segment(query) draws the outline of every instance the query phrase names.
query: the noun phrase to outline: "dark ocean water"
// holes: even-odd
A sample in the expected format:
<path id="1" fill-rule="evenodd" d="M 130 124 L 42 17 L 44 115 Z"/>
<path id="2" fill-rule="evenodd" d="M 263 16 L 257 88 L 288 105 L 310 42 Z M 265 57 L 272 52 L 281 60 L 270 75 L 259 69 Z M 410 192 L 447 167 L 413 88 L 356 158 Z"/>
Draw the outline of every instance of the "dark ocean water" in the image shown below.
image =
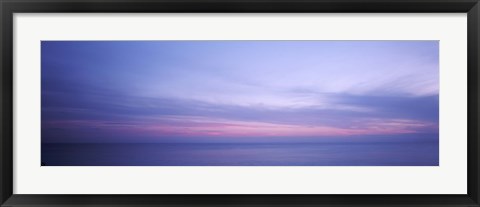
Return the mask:
<path id="1" fill-rule="evenodd" d="M 423 143 L 312 143 L 293 144 L 289 143 L 269 144 L 205 144 L 80 144 L 42 144 L 42 163 L 47 166 L 439 166 L 438 142 L 425 142 Z"/>

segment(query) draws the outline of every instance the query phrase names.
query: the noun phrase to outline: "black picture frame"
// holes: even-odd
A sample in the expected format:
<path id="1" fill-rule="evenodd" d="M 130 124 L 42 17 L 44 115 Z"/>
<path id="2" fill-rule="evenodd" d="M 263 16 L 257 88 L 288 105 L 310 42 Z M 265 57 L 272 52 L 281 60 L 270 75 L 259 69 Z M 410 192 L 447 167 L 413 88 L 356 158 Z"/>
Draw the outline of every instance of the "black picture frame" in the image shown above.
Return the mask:
<path id="1" fill-rule="evenodd" d="M 297 207 L 306 206 L 466 206 L 480 206 L 479 156 L 479 129 L 478 125 L 479 109 L 479 64 L 480 33 L 479 21 L 480 5 L 478 0 L 83 0 L 0 0 L 1 16 L 1 45 L 0 56 L 1 68 L 0 113 L 2 118 L 0 132 L 0 174 L 0 206 L 174 206 L 178 207 L 189 206 L 248 206 L 252 207 L 269 206 Z M 464 195 L 359 195 L 233 195 L 77 195 L 33 195 L 13 194 L 13 109 L 15 105 L 13 101 L 13 13 L 79 13 L 109 13 L 120 12 L 153 13 L 159 12 L 174 13 L 196 12 L 203 13 L 209 12 L 218 13 L 254 13 L 258 12 L 275 13 L 302 13 L 311 12 L 352 13 L 467 13 L 468 23 L 468 159 L 468 193 Z"/>

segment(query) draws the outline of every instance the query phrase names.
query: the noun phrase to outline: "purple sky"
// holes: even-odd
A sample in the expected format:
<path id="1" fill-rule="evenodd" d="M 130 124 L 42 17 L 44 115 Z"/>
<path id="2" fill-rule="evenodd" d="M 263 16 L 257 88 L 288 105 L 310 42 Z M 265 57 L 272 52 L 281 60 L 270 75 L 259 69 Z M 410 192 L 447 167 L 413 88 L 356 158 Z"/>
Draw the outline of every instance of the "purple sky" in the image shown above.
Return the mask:
<path id="1" fill-rule="evenodd" d="M 438 41 L 42 41 L 42 142 L 208 142 L 217 141 L 226 142 L 311 141 L 356 139 L 361 140 L 373 139 L 385 141 L 419 138 L 426 134 L 438 134 L 438 111 L 439 77 Z"/>

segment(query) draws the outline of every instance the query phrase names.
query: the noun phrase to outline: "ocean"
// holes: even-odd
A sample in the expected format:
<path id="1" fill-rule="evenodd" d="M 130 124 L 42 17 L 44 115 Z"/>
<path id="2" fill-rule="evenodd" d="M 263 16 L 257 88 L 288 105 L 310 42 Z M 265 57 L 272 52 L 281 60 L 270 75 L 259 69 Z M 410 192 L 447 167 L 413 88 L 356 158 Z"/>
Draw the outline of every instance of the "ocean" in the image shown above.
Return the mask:
<path id="1" fill-rule="evenodd" d="M 126 144 L 42 144 L 41 155 L 42 165 L 47 166 L 439 166 L 439 150 L 438 142 L 423 142 L 421 143 L 205 143 L 193 144 L 189 143 L 163 144 L 156 143 Z"/>

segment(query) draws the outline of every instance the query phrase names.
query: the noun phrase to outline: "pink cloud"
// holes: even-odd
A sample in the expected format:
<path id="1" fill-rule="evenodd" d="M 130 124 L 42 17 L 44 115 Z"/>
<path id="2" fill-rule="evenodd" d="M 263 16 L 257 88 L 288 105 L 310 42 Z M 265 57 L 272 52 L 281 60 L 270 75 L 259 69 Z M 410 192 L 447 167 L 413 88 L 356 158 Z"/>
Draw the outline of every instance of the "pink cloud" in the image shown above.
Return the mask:
<path id="1" fill-rule="evenodd" d="M 394 119 L 373 119 L 363 120 L 350 126 L 345 128 L 330 126 L 311 126 L 284 124 L 279 124 L 260 122 L 252 122 L 216 119 L 198 117 L 174 116 L 160 118 L 158 124 L 153 123 L 131 128 L 129 129 L 142 133 L 160 136 L 202 136 L 225 137 L 271 137 L 304 136 L 337 136 L 360 135 L 402 134 L 409 133 L 414 133 L 420 130 L 433 130 L 437 127 L 435 123 L 431 123 L 412 120 Z"/>
<path id="2" fill-rule="evenodd" d="M 435 123 L 431 123 L 412 120 L 398 119 L 367 119 L 358 121 L 349 126 L 344 128 L 331 126 L 312 126 L 258 122 L 252 122 L 218 119 L 190 116 L 166 116 L 159 118 L 150 120 L 147 122 L 138 122 L 118 123 L 106 121 L 92 120 L 77 120 L 48 122 L 47 125 L 65 128 L 96 128 L 115 133 L 155 136 L 161 137 L 168 136 L 201 137 L 307 137 L 317 136 L 319 137 L 328 136 L 371 135 L 401 134 L 414 133 L 424 130 L 430 130 L 434 131 L 437 127 Z"/>

